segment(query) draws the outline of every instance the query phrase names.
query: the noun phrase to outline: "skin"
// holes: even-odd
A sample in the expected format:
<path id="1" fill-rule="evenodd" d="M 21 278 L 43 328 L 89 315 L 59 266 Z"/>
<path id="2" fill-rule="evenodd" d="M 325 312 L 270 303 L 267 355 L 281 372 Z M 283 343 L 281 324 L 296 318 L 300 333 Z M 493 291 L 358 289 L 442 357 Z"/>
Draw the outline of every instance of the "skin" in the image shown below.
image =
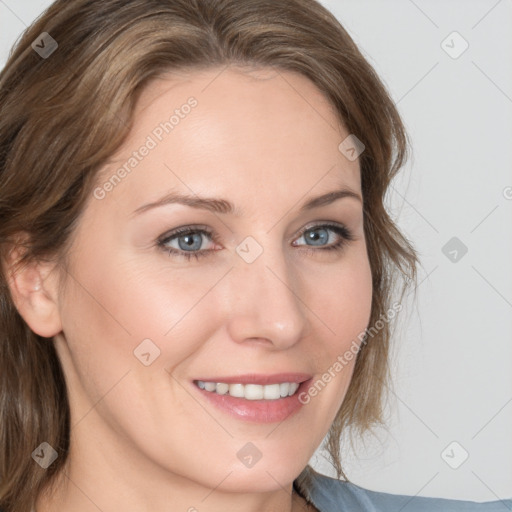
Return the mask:
<path id="1" fill-rule="evenodd" d="M 100 186 L 141 146 L 155 127 L 194 95 L 199 104 L 103 199 L 90 198 L 73 235 L 67 270 L 47 263 L 34 264 L 13 276 L 10 284 L 17 308 L 35 333 L 53 338 L 68 384 L 72 423 L 70 459 L 53 495 L 40 496 L 36 511 L 114 512 L 119 510 L 213 512 L 306 511 L 305 502 L 292 491 L 292 484 L 322 442 L 345 396 L 355 360 L 350 361 L 301 411 L 280 423 L 264 424 L 242 421 L 197 398 L 191 381 L 205 376 L 304 371 L 319 379 L 369 324 L 372 291 L 371 274 L 363 228 L 363 203 L 348 197 L 300 214 L 300 205 L 311 197 L 344 187 L 361 195 L 359 162 L 346 159 L 337 147 L 349 133 L 340 125 L 330 104 L 310 80 L 294 72 L 230 68 L 167 75 L 145 88 L 138 104 L 132 133 L 97 179 Z M 158 238 L 176 228 L 193 224 L 205 225 L 217 235 L 217 242 L 199 234 L 200 249 L 213 251 L 199 260 L 171 256 L 156 244 Z M 171 203 L 135 216 L 131 212 L 171 191 L 226 198 L 244 213 L 239 217 Z M 328 221 L 346 226 L 355 237 L 339 251 L 322 251 L 303 236 L 306 227 Z M 249 235 L 264 249 L 253 263 L 246 263 L 234 249 Z M 132 352 L 147 337 L 160 349 L 160 355 L 147 367 Z M 249 441 L 258 447 L 262 458 L 249 469 L 238 459 L 237 452 Z M 330 236 L 323 246 L 335 244 L 341 235 L 320 228 L 314 232 Z M 168 244 L 179 251 L 178 238 Z"/>

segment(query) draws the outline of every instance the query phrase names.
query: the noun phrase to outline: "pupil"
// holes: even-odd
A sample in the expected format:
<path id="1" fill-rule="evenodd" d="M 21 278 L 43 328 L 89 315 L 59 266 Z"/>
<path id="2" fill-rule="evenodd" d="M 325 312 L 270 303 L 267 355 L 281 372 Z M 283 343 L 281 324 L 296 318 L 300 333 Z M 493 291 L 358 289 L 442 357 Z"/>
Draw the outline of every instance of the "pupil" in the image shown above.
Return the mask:
<path id="1" fill-rule="evenodd" d="M 199 248 L 201 244 L 201 240 L 200 235 L 194 234 L 186 234 L 188 235 L 183 235 L 179 238 L 179 242 L 180 248 L 188 249 L 191 248 L 197 249 Z"/>
<path id="2" fill-rule="evenodd" d="M 325 229 L 321 229 L 317 228 L 316 231 L 311 231 L 308 233 L 308 237 L 311 241 L 315 242 L 320 241 L 320 243 L 325 243 L 327 240 L 328 236 Z M 323 231 L 322 232 L 321 234 L 316 233 L 319 231 Z"/>

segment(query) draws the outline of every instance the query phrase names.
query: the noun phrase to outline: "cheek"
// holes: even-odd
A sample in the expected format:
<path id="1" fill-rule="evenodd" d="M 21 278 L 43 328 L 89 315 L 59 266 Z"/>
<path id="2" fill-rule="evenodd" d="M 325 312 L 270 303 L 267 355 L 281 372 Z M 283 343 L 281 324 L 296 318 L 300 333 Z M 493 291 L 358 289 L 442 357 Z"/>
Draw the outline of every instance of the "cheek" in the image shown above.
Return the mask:
<path id="1" fill-rule="evenodd" d="M 364 243 L 357 250 L 352 252 L 346 259 L 341 259 L 339 265 L 332 266 L 327 273 L 317 277 L 317 283 L 315 287 L 313 282 L 309 282 L 310 289 L 309 298 L 312 310 L 318 315 L 320 323 L 324 323 L 324 345 L 331 358 L 340 351 L 346 350 L 353 340 L 358 340 L 358 336 L 365 331 L 370 318 L 373 289 L 371 270 Z"/>
<path id="2" fill-rule="evenodd" d="M 95 386 L 99 395 L 127 370 L 144 371 L 141 354 L 149 351 L 152 369 L 160 369 L 177 364 L 198 350 L 207 337 L 210 327 L 220 321 L 214 297 L 208 293 L 223 274 L 223 269 L 204 271 L 182 269 L 170 271 L 168 265 L 159 263 L 148 265 L 130 260 L 114 259 L 106 252 L 94 258 L 83 259 L 79 268 L 74 269 L 62 308 L 63 329 L 77 371 L 82 373 L 87 386 Z"/>
<path id="3" fill-rule="evenodd" d="M 342 403 L 351 380 L 355 365 L 357 352 L 370 319 L 373 287 L 370 265 L 365 250 L 355 252 L 326 276 L 319 280 L 324 286 L 314 288 L 316 292 L 310 294 L 312 309 L 320 319 L 315 320 L 318 327 L 314 332 L 323 333 L 310 348 L 309 358 L 316 361 L 319 371 L 313 387 L 304 399 L 313 402 L 323 410 L 323 417 L 328 419 L 326 425 L 331 423 Z"/>

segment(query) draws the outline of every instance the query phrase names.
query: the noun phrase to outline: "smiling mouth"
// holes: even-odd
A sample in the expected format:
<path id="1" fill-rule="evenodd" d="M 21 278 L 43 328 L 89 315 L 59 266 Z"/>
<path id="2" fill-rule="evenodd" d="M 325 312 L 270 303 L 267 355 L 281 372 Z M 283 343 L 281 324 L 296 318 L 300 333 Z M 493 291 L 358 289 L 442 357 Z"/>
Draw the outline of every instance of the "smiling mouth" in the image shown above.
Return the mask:
<path id="1" fill-rule="evenodd" d="M 294 382 L 284 382 L 264 385 L 256 384 L 228 383 L 195 380 L 194 384 L 201 389 L 219 395 L 227 395 L 238 398 L 243 398 L 247 400 L 276 400 L 294 395 L 299 387 L 300 383 Z"/>

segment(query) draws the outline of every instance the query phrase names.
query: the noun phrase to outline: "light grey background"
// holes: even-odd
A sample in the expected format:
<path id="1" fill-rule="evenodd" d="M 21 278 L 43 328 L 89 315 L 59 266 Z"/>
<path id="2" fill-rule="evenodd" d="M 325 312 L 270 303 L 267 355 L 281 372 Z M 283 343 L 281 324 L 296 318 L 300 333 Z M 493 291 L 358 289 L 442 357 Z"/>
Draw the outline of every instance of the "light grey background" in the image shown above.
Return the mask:
<path id="1" fill-rule="evenodd" d="M 378 430 L 378 439 L 370 437 L 344 449 L 344 469 L 352 482 L 370 489 L 401 494 L 445 497 L 481 501 L 512 497 L 512 61 L 512 0 L 321 0 L 338 17 L 388 87 L 402 115 L 412 139 L 414 155 L 390 190 L 389 206 L 402 230 L 413 242 L 422 256 L 416 302 L 409 302 L 393 341 L 393 365 L 394 387 L 390 394 L 388 428 Z M 0 0 L 0 67 L 4 65 L 10 48 L 22 31 L 51 3 L 47 0 Z M 469 249 L 462 258 L 459 248 L 454 263 L 441 250 L 455 236 Z M 320 448 L 310 462 L 317 470 L 329 475 L 335 475 Z M 465 42 L 470 47 L 455 59 Z M 456 469 L 448 465 L 458 466 L 467 451 L 468 458 Z"/>

